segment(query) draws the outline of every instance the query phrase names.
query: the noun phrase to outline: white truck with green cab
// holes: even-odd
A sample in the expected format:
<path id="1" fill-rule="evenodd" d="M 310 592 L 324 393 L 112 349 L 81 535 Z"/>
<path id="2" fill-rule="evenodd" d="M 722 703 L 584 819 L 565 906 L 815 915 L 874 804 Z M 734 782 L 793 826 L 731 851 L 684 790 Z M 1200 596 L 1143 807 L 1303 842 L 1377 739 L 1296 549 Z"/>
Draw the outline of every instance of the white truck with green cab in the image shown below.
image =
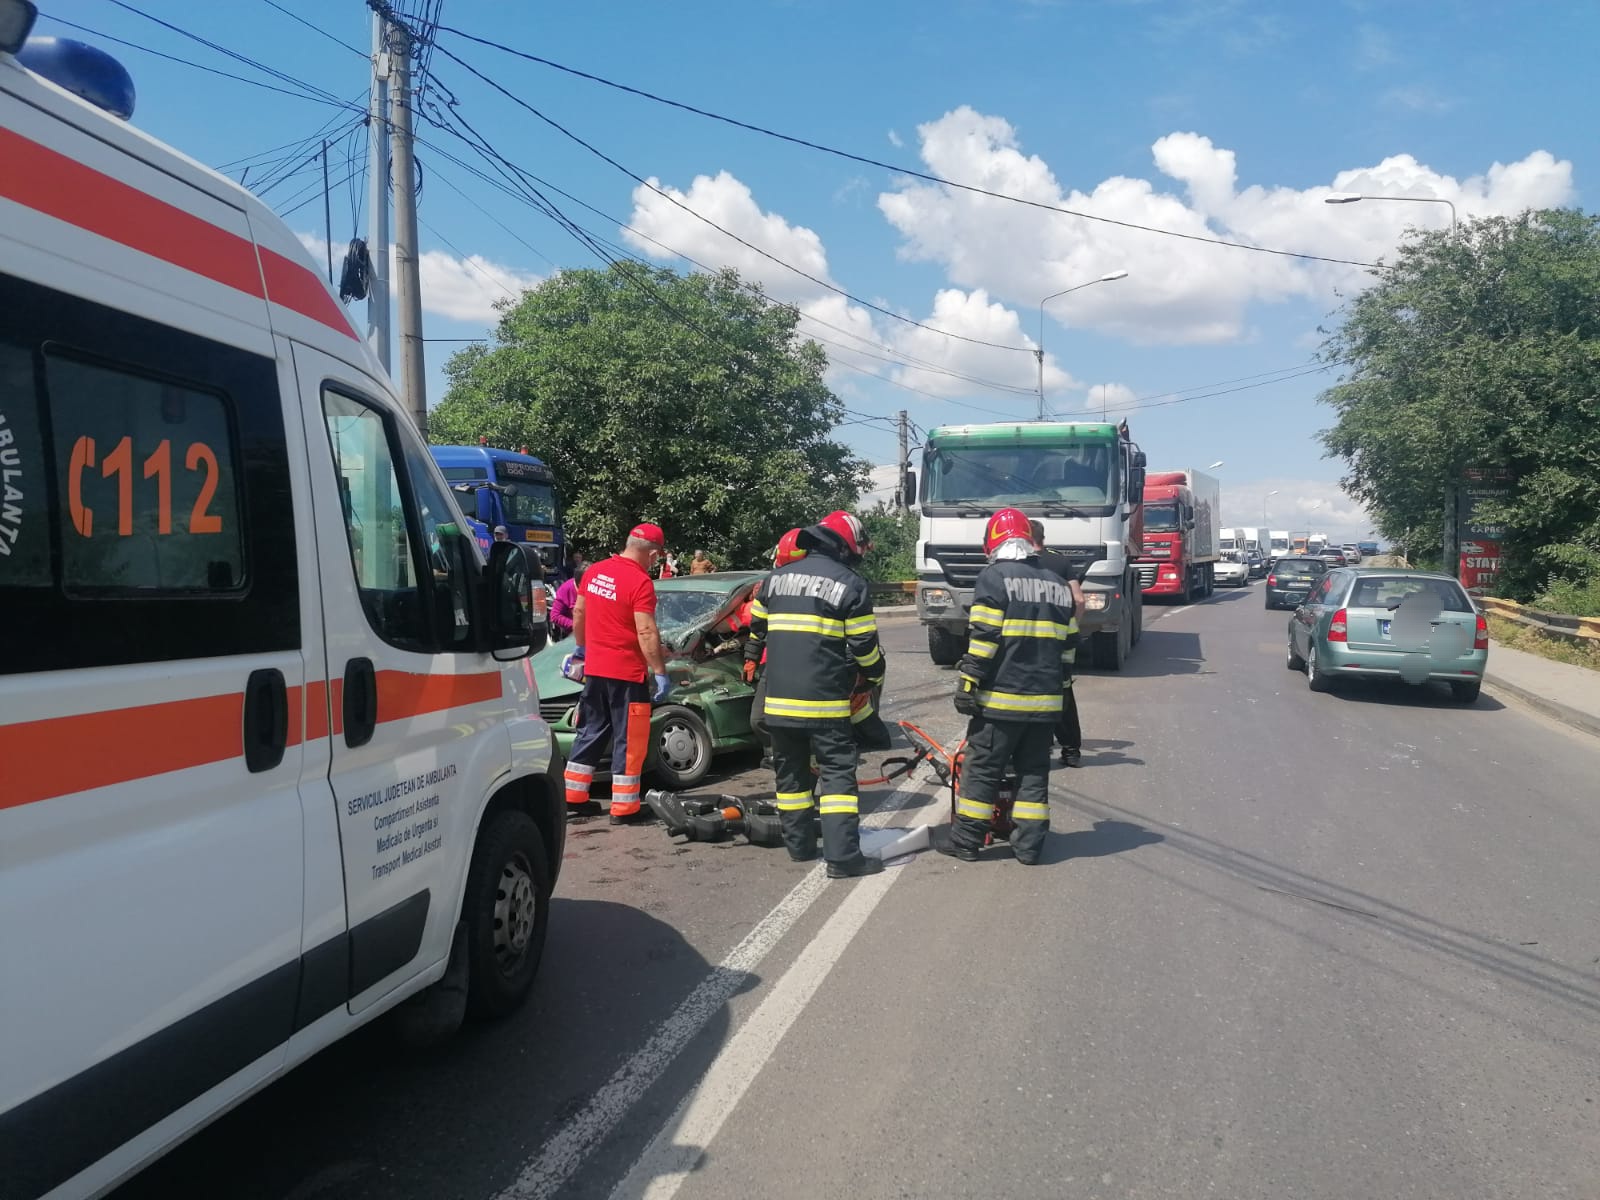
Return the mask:
<path id="1" fill-rule="evenodd" d="M 930 655 L 936 664 L 954 664 L 965 651 L 973 585 L 986 560 L 982 543 L 988 518 L 1000 508 L 1016 508 L 1044 524 L 1046 544 L 1084 568 L 1085 611 L 1078 614 L 1083 650 L 1079 662 L 1092 658 L 1094 666 L 1118 671 L 1142 631 L 1142 597 L 1132 568 L 1140 548 L 1145 455 L 1131 440 L 1125 424 L 1030 421 L 938 427 L 926 435 L 917 490 L 920 520 L 916 601 L 920 620 L 927 627 Z"/>

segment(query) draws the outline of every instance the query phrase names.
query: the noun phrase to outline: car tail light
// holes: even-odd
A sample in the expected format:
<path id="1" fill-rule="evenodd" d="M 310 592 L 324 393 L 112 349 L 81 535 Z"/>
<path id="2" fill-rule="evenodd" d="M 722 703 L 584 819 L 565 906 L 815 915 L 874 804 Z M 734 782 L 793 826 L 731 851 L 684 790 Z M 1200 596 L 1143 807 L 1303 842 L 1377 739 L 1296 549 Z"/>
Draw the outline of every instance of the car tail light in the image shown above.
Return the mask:
<path id="1" fill-rule="evenodd" d="M 1267 586 L 1276 586 L 1277 582 L 1275 573 L 1269 573 L 1266 580 Z"/>
<path id="2" fill-rule="evenodd" d="M 1487 650 L 1489 633 L 1486 618 L 1483 614 L 1479 613 L 1476 618 L 1475 639 L 1473 645 L 1474 650 Z"/>
<path id="3" fill-rule="evenodd" d="M 1347 610 L 1341 609 L 1336 612 L 1331 620 L 1327 636 L 1327 640 L 1331 642 L 1347 642 Z"/>

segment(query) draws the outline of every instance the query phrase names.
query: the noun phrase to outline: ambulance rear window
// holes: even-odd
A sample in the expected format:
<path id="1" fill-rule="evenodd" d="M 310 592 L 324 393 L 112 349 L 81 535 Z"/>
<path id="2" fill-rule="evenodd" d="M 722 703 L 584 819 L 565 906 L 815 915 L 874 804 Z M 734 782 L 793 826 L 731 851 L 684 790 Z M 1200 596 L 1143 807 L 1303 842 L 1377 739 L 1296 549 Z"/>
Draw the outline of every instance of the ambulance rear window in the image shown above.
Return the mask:
<path id="1" fill-rule="evenodd" d="M 142 594 L 238 591 L 244 586 L 244 555 L 233 437 L 227 402 L 215 394 L 48 352 L 45 356 L 57 484 L 56 514 L 62 551 L 62 585 L 67 592 L 132 591 Z"/>

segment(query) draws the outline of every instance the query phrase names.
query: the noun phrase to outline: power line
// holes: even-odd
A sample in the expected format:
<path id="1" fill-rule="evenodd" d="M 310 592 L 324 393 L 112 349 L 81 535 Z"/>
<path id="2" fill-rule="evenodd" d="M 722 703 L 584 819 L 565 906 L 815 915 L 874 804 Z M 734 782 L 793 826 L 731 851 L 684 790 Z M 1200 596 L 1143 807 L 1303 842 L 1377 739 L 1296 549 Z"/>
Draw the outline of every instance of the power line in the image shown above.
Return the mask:
<path id="1" fill-rule="evenodd" d="M 950 188 L 1055 213 L 1157 235 L 1289 258 L 1381 270 L 1378 264 L 1267 247 L 1221 238 L 1159 228 L 1020 197 L 946 179 L 940 176 L 850 152 L 700 108 L 596 75 L 451 27 L 440 27 L 436 32 L 444 32 L 583 79 L 657 103 L 752 132 L 850 161 Z M 466 64 L 446 48 L 441 51 L 466 68 Z"/>
<path id="2" fill-rule="evenodd" d="M 123 0 L 108 0 L 114 5 L 207 47 L 229 58 L 254 68 L 274 78 L 320 96 L 327 102 L 343 104 L 341 100 L 331 92 L 273 68 L 261 62 L 147 12 Z"/>
<path id="3" fill-rule="evenodd" d="M 267 5 L 330 41 L 348 50 L 361 58 L 370 60 L 369 54 L 348 43 L 274 0 L 263 0 Z"/>
<path id="4" fill-rule="evenodd" d="M 853 294 L 788 262 L 720 225 L 622 164 L 469 64 L 445 47 L 439 47 L 441 53 L 564 136 L 631 179 L 693 217 L 755 253 L 807 280 L 855 303 L 903 323 L 950 338 L 995 349 L 1033 354 L 1034 348 L 993 342 L 948 331 L 920 322 Z"/>
<path id="5" fill-rule="evenodd" d="M 353 107 L 325 93 L 320 95 L 278 86 L 223 70 L 174 55 L 55 16 L 41 13 L 42 18 L 103 40 L 128 47 L 150 55 L 225 78 L 295 98 L 323 104 L 330 104 L 340 107 Z"/>

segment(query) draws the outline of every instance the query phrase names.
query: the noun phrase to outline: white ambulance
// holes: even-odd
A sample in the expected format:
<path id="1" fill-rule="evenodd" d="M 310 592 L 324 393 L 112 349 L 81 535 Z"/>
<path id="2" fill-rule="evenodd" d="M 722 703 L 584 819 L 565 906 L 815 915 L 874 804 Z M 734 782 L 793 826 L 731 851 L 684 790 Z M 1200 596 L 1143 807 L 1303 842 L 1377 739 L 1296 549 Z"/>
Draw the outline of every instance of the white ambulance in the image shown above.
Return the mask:
<path id="1" fill-rule="evenodd" d="M 388 1009 L 415 1034 L 439 1034 L 470 1014 L 505 1015 L 526 997 L 538 967 L 566 834 L 559 759 L 525 660 L 537 629 L 534 569 L 519 546 L 497 543 L 486 558 L 460 528 L 451 494 L 377 363 L 291 230 L 247 192 L 16 62 L 32 9 L 18 0 L 0 0 L 0 1196 L 82 1196 L 102 1192 L 298 1062 Z"/>

